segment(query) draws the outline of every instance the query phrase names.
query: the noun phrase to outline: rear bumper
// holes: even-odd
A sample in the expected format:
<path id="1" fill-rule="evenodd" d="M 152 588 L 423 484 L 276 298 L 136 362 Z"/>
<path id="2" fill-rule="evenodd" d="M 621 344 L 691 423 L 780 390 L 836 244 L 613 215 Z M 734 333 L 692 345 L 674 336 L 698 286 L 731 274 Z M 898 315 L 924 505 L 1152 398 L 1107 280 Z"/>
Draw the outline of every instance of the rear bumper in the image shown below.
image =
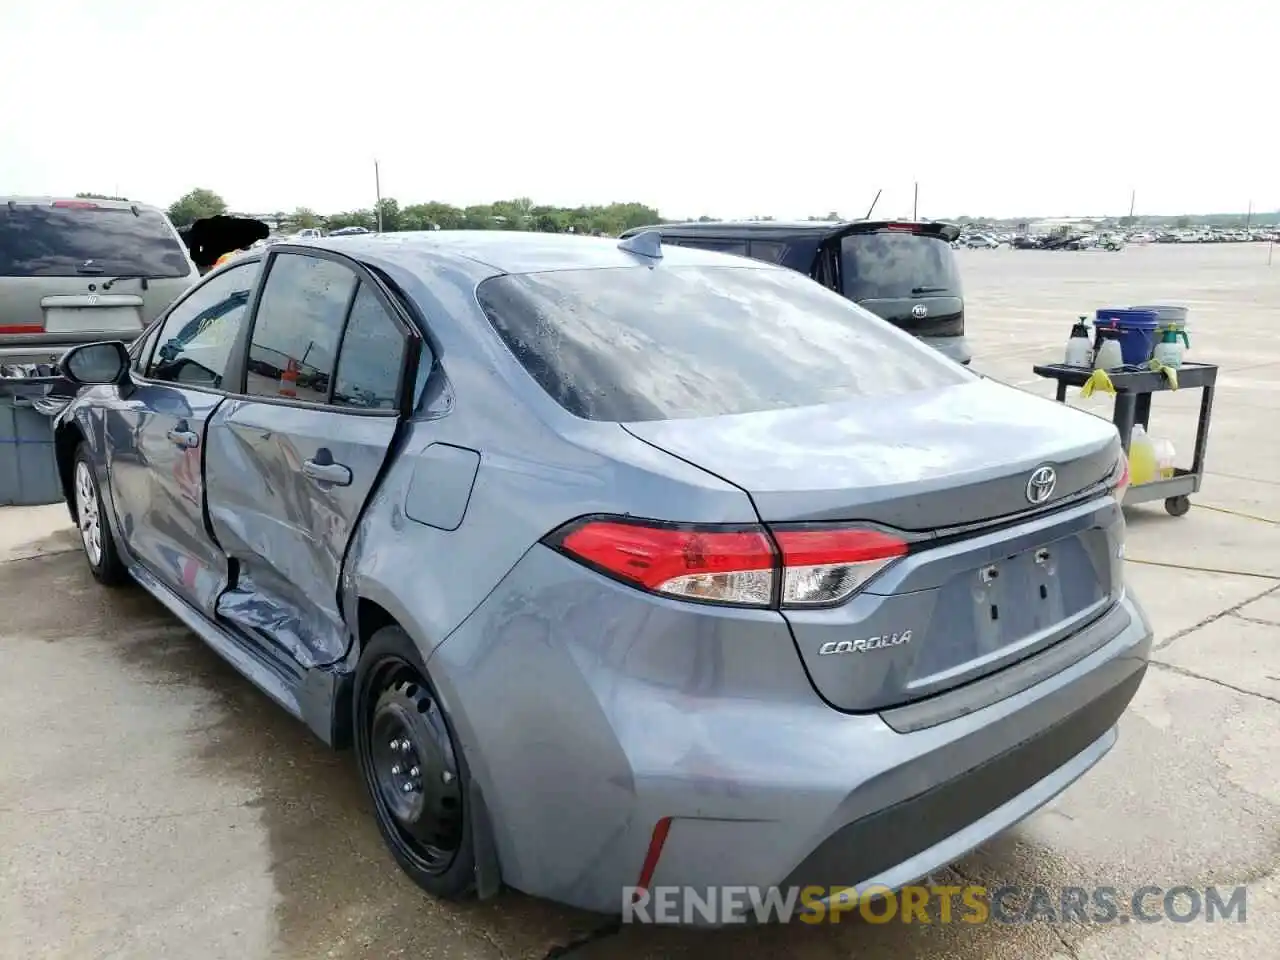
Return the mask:
<path id="1" fill-rule="evenodd" d="M 962 335 L 958 336 L 930 337 L 926 336 L 918 337 L 922 342 L 932 347 L 950 359 L 966 365 L 972 361 L 972 354 L 966 338 Z"/>
<path id="2" fill-rule="evenodd" d="M 1126 595 L 1114 637 L 1039 682 L 956 717 L 903 731 L 899 718 L 838 713 L 816 698 L 784 625 L 767 611 L 725 612 L 647 597 L 536 547 L 459 630 L 438 647 L 428 663 L 493 818 L 502 878 L 513 887 L 590 910 L 618 914 L 629 887 L 637 884 L 657 821 L 670 817 L 670 828 L 649 885 L 705 900 L 709 888 L 884 884 L 893 890 L 950 862 L 1031 814 L 1094 765 L 1116 741 L 1115 725 L 1145 675 L 1152 633 L 1140 606 Z"/>

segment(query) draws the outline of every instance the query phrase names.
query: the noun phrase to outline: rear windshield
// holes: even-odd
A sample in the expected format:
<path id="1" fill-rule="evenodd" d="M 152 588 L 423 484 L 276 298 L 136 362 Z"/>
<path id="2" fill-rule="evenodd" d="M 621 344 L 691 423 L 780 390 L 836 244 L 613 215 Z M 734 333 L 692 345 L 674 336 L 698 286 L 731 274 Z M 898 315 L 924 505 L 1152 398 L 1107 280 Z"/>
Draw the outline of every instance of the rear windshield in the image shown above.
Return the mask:
<path id="1" fill-rule="evenodd" d="M 161 213 L 140 207 L 136 215 L 128 208 L 55 208 L 48 205 L 0 204 L 0 276 L 17 277 L 112 276 L 139 276 L 151 278 L 184 278 L 191 270 L 183 245 Z"/>
<path id="2" fill-rule="evenodd" d="M 955 258 L 949 243 L 939 238 L 905 232 L 881 231 L 847 236 L 842 240 L 841 262 L 842 280 L 846 296 L 856 301 L 872 299 L 906 299 L 930 296 L 960 296 L 960 283 Z"/>
<path id="3" fill-rule="evenodd" d="M 495 330 L 533 378 L 570 413 L 585 419 L 622 422 L 712 416 L 816 405 L 961 383 L 974 376 L 917 341 L 799 273 L 774 267 L 656 267 L 565 271 L 497 277 L 481 282 L 476 295 Z"/>

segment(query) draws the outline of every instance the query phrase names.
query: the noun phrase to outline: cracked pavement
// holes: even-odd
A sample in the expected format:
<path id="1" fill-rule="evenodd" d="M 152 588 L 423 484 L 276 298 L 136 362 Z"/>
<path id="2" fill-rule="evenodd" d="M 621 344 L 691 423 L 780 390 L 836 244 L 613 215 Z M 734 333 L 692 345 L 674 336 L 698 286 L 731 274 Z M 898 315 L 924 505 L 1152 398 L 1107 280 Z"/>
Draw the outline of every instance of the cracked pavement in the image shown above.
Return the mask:
<path id="1" fill-rule="evenodd" d="M 383 849 L 349 756 L 329 753 L 139 590 L 102 591 L 90 580 L 62 507 L 0 509 L 0 730 L 0 956 L 18 958 L 306 958 L 554 958 L 699 958 L 704 955 L 799 960 L 918 957 L 929 960 L 1136 960 L 1140 958 L 1256 958 L 1274 954 L 1280 933 L 1280 517 L 1280 444 L 1264 441 L 1280 410 L 1280 266 L 1268 271 L 1265 245 L 1130 248 L 1119 254 L 960 251 L 978 369 L 1049 397 L 1053 386 L 1032 380 L 1031 363 L 1058 358 L 1073 318 L 1098 306 L 1163 299 L 1190 305 L 1193 355 L 1222 365 L 1204 487 L 1187 517 L 1170 518 L 1158 504 L 1129 510 L 1129 580 L 1157 626 L 1155 664 L 1122 722 L 1119 743 L 1095 770 L 1023 824 L 931 879 L 936 883 L 1090 887 L 1248 885 L 1248 922 L 931 925 L 844 923 L 696 931 L 625 926 L 509 892 L 491 902 L 453 905 L 431 901 L 403 878 Z M 1199 393 L 1157 396 L 1151 425 L 1189 459 Z M 1108 399 L 1095 397 L 1084 407 L 1109 412 Z"/>

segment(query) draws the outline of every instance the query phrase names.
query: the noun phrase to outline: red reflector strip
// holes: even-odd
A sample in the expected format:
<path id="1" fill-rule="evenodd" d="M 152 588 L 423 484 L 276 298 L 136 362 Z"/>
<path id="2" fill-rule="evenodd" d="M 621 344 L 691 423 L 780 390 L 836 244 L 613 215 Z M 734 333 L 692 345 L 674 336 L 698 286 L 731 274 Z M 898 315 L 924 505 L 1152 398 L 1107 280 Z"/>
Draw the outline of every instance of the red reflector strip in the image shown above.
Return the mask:
<path id="1" fill-rule="evenodd" d="M 0 334 L 17 334 L 40 333 L 44 333 L 44 326 L 41 324 L 18 324 L 14 325 L 0 325 Z"/>
<path id="2" fill-rule="evenodd" d="M 720 531 L 672 528 L 611 521 L 590 521 L 567 534 L 559 544 L 563 550 L 618 577 L 653 590 L 676 577 L 773 569 L 775 561 L 772 546 L 761 531 Z"/>
<path id="3" fill-rule="evenodd" d="M 664 817 L 655 824 L 651 839 L 636 886 L 637 894 L 648 889 L 668 836 L 672 821 L 672 817 Z"/>
<path id="4" fill-rule="evenodd" d="M 99 209 L 99 204 L 87 201 L 68 201 L 55 201 L 50 205 L 55 208 L 78 209 Z"/>
<path id="5" fill-rule="evenodd" d="M 812 529 L 808 530 L 775 530 L 775 536 L 786 566 L 816 566 L 861 563 L 904 556 L 908 550 L 907 542 L 876 530 L 861 529 Z"/>

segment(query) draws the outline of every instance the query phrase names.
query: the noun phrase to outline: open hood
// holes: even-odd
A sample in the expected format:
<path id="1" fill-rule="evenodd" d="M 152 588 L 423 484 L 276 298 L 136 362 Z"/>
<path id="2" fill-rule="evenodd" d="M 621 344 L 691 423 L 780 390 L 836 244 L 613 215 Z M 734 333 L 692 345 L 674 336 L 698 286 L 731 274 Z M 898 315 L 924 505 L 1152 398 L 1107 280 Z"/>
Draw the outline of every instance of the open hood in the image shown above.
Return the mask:
<path id="1" fill-rule="evenodd" d="M 256 219 L 220 215 L 198 220 L 179 232 L 194 262 L 203 272 L 213 267 L 219 257 L 231 251 L 248 248 L 254 243 L 269 236 L 270 228 L 263 222 Z"/>

